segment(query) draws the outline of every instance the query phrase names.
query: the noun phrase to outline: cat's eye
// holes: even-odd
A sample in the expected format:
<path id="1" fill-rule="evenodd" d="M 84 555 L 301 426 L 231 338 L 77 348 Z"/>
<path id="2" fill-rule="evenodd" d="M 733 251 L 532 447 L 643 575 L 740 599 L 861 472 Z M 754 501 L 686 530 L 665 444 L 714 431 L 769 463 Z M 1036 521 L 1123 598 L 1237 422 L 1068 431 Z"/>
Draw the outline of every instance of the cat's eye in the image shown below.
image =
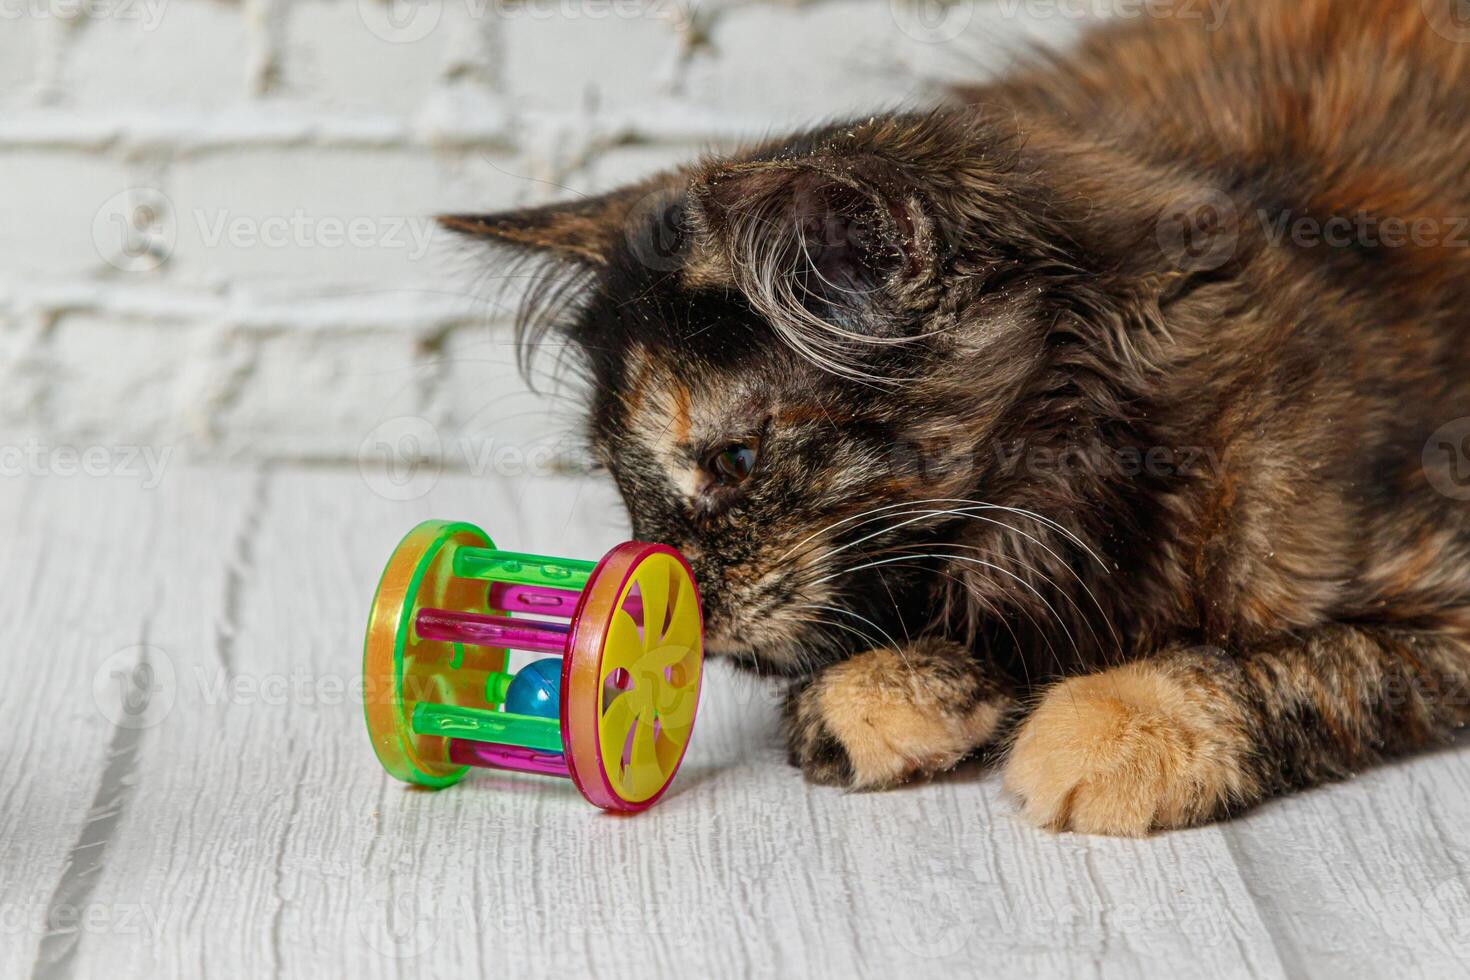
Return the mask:
<path id="1" fill-rule="evenodd" d="M 722 486 L 731 487 L 737 486 L 749 478 L 755 466 L 757 455 L 756 445 L 752 442 L 740 442 L 727 445 L 712 453 L 705 461 L 704 468 L 716 483 Z"/>

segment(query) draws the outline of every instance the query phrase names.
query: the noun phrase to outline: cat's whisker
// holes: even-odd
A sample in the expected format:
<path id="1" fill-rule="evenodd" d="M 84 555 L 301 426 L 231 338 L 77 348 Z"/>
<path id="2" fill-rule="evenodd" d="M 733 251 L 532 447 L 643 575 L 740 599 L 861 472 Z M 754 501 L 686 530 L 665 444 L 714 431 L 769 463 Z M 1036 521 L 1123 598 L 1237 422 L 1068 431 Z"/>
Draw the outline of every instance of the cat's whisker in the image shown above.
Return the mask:
<path id="1" fill-rule="evenodd" d="M 834 606 L 815 604 L 808 604 L 806 608 L 838 613 L 851 616 L 870 626 L 875 630 L 896 650 L 901 649 L 901 645 L 890 634 L 874 621 L 852 610 Z"/>
<path id="2" fill-rule="evenodd" d="M 1023 646 L 1010 622 L 1009 617 L 1004 614 L 997 603 L 985 596 L 972 594 L 963 582 L 950 572 L 940 572 L 959 587 L 971 601 L 976 602 L 999 622 L 1010 636 L 1016 650 L 1022 650 Z M 1056 662 L 1061 663 L 1061 659 L 1057 653 L 1046 632 L 1024 606 L 1017 606 L 1018 610 L 1031 624 Z M 1022 674 L 1028 687 L 1032 684 L 1028 659 L 1023 656 L 1018 658 Z M 971 627 L 970 645 L 974 642 L 973 627 Z"/>
<path id="3" fill-rule="evenodd" d="M 976 546 L 946 543 L 928 545 L 929 548 L 952 548 L 976 552 L 993 558 L 1010 561 L 1038 578 L 1069 603 L 1092 635 L 1094 641 L 1099 649 L 1103 649 L 1104 645 L 1094 626 L 1077 601 L 1043 570 L 1013 555 L 999 555 L 992 551 L 987 551 Z M 903 554 L 912 557 L 937 558 L 941 560 L 960 557 L 936 551 L 902 551 L 908 546 L 896 545 L 889 548 L 881 549 L 873 554 Z M 1107 625 L 1117 648 L 1121 653 L 1121 643 L 1096 598 L 1092 597 Z M 976 594 L 972 591 L 968 591 L 971 596 Z"/>
<path id="4" fill-rule="evenodd" d="M 1033 594 L 1047 609 L 1065 634 L 1073 649 L 1075 655 L 1081 657 L 1081 650 L 1076 639 L 1056 609 L 1035 586 L 1001 566 L 979 559 L 960 556 L 928 556 L 968 562 L 988 568 L 1012 579 Z M 868 562 L 845 569 L 817 580 L 813 585 L 819 585 L 838 577 L 923 556 L 919 554 Z"/>
<path id="5" fill-rule="evenodd" d="M 1014 604 L 1005 611 L 990 597 L 973 592 L 967 584 L 951 572 L 936 568 L 935 572 L 951 581 L 969 600 L 978 603 L 998 621 L 1010 635 L 1016 650 L 1023 650 L 1024 646 L 1011 624 L 1006 611 L 1016 611 L 1029 622 L 1037 635 L 1045 645 L 1054 662 L 1061 666 L 1064 662 L 1052 642 L 1049 634 L 1023 604 Z M 1029 685 L 1031 680 L 1029 660 L 1022 656 L 1019 660 L 1023 676 Z M 894 562 L 895 565 L 912 564 L 921 568 L 918 561 L 910 562 Z M 973 645 L 973 634 L 969 639 Z"/>
<path id="6" fill-rule="evenodd" d="M 826 533 L 851 522 L 877 519 L 887 511 L 905 507 L 952 504 L 963 504 L 957 511 L 984 510 L 998 510 L 1029 518 L 1055 530 L 1074 543 L 1096 562 L 1106 573 L 1110 573 L 1107 564 L 1077 535 L 1053 519 L 1041 514 L 1021 508 L 962 498 L 924 498 L 900 501 L 865 510 L 838 520 L 814 532 L 801 540 L 775 563 L 779 564 L 804 545 Z"/>
<path id="7" fill-rule="evenodd" d="M 779 565 L 788 559 L 802 547 L 821 536 L 846 524 L 856 521 L 859 525 L 880 519 L 893 509 L 943 502 L 942 500 L 926 500 L 921 499 L 899 501 L 863 510 L 832 522 L 807 535 L 776 560 L 774 564 Z M 977 506 L 989 506 L 982 505 L 977 502 Z"/>
<path id="8" fill-rule="evenodd" d="M 1083 576 L 1042 540 L 1016 527 L 994 519 L 970 514 L 961 514 L 961 516 L 1006 528 L 1034 543 L 1048 554 L 1072 577 L 1085 593 L 1098 613 L 1109 633 L 1115 648 L 1121 650 L 1122 644 L 1112 622 L 1112 618 L 1104 607 Z M 946 543 L 947 546 L 980 550 L 974 546 Z M 1082 610 L 1078 607 L 1077 612 L 1082 616 Z M 1020 559 L 1012 557 L 1016 561 L 1020 563 Z M 1032 567 L 1022 563 L 1027 569 Z M 1097 633 L 1093 630 L 1095 639 Z"/>
<path id="9" fill-rule="evenodd" d="M 826 628 L 839 629 L 859 637 L 864 644 L 872 648 L 879 646 L 878 638 L 853 626 L 818 617 L 820 618 L 803 618 L 798 621 Z M 834 640 L 818 635 L 819 641 L 835 649 L 837 645 Z M 825 607 L 809 607 L 815 609 L 820 609 Z"/>
<path id="10" fill-rule="evenodd" d="M 1053 643 L 1049 631 L 1043 628 L 1024 603 L 1014 603 L 1007 606 L 1005 610 L 987 597 L 974 594 L 967 584 L 952 574 L 942 571 L 938 572 L 948 578 L 973 601 L 978 601 L 999 618 L 1017 645 L 1018 650 L 1025 649 L 1005 617 L 1005 611 L 1015 611 L 1027 620 L 1043 643 L 1053 662 L 1057 665 L 1059 673 L 1066 669 L 1065 662 Z M 890 560 L 887 564 L 894 566 L 925 567 L 915 558 L 906 555 Z M 1030 673 L 1027 659 L 1023 656 L 1020 660 L 1024 675 L 1029 681 Z"/>
<path id="11" fill-rule="evenodd" d="M 1020 535 L 1039 547 L 1055 560 L 1077 581 L 1098 612 L 1111 636 L 1115 648 L 1121 651 L 1121 641 L 1112 625 L 1111 618 L 1096 595 L 1077 571 L 1041 539 L 1013 525 L 973 512 L 973 508 L 944 508 L 932 510 L 911 510 L 883 516 L 911 517 L 910 519 L 893 524 L 858 539 L 833 548 L 814 559 L 813 564 L 825 563 L 844 551 L 932 517 L 955 517 L 985 523 L 1008 530 Z M 1100 640 L 1088 617 L 1082 616 L 1100 646 Z M 1041 574 L 1038 569 L 1017 559 L 1013 559 L 1035 574 Z M 1059 590 L 1080 614 L 1083 612 L 1065 591 Z M 944 543 L 944 546 L 976 549 L 971 546 Z M 1048 583 L 1057 589 L 1055 582 L 1048 579 Z"/>
<path id="12" fill-rule="evenodd" d="M 906 506 L 907 502 L 902 504 L 890 504 L 875 508 L 866 509 L 858 513 L 842 518 L 812 532 L 803 538 L 775 560 L 774 565 L 779 566 L 792 556 L 802 547 L 824 534 L 852 521 L 861 519 L 896 506 Z"/>
<path id="13" fill-rule="evenodd" d="M 879 631 L 888 642 L 887 648 L 893 651 L 899 658 L 908 672 L 923 685 L 932 691 L 932 687 L 923 672 L 917 670 L 908 658 L 905 645 L 897 643 L 890 634 L 875 622 L 851 610 L 829 606 L 807 604 L 803 608 L 827 611 L 855 617 Z M 816 620 L 816 624 L 845 630 L 859 636 L 870 649 L 878 649 L 880 646 L 871 635 L 844 624 L 826 620 Z"/>

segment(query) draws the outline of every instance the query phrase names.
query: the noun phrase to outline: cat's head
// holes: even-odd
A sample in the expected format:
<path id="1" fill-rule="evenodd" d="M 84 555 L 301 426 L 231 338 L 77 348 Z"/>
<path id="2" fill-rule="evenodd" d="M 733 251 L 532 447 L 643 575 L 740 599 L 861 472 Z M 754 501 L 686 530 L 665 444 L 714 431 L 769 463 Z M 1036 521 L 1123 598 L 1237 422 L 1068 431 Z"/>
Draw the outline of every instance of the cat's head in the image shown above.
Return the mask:
<path id="1" fill-rule="evenodd" d="M 891 641 L 924 628 L 935 614 L 936 548 L 968 504 L 1028 480 L 1027 474 L 998 474 L 999 447 L 1043 422 L 1036 398 L 1068 399 L 1065 392 L 1046 393 L 1057 337 L 1075 318 L 1101 314 L 1102 281 L 1123 271 L 1100 266 L 1096 255 L 1133 244 L 1079 245 L 1070 217 L 1089 207 L 1086 184 L 1062 192 L 1036 178 L 1014 133 L 969 115 L 894 116 L 825 129 L 669 174 L 599 197 L 518 212 L 444 217 L 448 227 L 546 260 L 523 342 L 572 348 L 589 384 L 591 446 L 621 488 L 637 538 L 672 544 L 689 558 L 704 595 L 708 649 L 773 672 L 799 673 L 820 660 Z"/>

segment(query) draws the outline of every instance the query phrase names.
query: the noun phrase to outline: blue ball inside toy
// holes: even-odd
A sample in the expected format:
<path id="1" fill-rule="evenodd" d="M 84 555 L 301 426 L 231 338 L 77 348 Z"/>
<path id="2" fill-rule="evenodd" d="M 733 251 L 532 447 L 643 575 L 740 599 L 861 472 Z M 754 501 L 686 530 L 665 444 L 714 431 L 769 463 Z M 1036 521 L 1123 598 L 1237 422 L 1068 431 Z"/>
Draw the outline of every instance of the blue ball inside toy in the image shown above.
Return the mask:
<path id="1" fill-rule="evenodd" d="M 504 708 L 508 713 L 555 719 L 559 717 L 559 698 L 562 664 L 559 658 L 546 658 L 531 662 L 517 672 L 506 690 Z"/>

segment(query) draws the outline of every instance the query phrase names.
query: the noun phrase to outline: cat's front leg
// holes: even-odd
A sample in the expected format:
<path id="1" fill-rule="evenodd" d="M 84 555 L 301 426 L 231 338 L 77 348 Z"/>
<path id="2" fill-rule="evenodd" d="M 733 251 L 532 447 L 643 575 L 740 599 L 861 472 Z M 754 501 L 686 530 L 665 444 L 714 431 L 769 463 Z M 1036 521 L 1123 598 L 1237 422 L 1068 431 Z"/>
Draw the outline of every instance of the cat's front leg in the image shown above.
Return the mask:
<path id="1" fill-rule="evenodd" d="M 792 688 L 787 697 L 785 715 L 791 759 L 811 781 L 860 789 L 877 789 L 897 785 L 915 777 L 946 770 L 997 737 L 1015 702 L 961 646 L 938 640 L 921 640 L 900 648 L 870 650 L 829 666 Z"/>
<path id="2" fill-rule="evenodd" d="M 1389 755 L 1442 740 L 1470 720 L 1470 645 L 1456 634 L 1398 629 L 1331 626 L 1236 653 L 1210 648 L 1176 648 L 1127 665 L 1054 684 L 1018 730 L 1005 766 L 1004 780 L 1032 822 L 1051 829 L 1134 836 L 1218 818 L 1288 790 L 1340 778 Z"/>

